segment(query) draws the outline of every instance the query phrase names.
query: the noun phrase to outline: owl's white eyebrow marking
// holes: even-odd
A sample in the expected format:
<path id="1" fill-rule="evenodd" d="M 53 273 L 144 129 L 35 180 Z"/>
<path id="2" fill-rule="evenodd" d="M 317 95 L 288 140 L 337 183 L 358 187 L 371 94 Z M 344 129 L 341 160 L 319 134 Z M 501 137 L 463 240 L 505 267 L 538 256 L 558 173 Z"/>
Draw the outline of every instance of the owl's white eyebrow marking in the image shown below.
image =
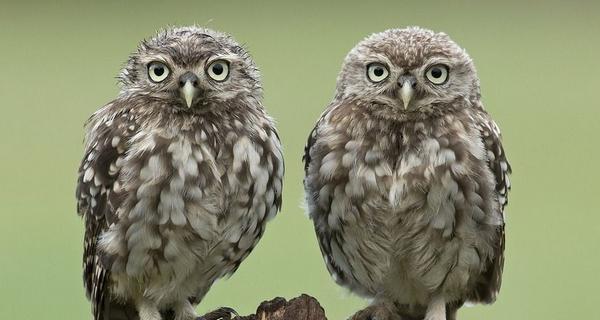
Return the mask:
<path id="1" fill-rule="evenodd" d="M 381 63 L 385 64 L 389 67 L 393 65 L 389 59 L 386 56 L 377 54 L 371 54 L 364 58 L 365 64 L 365 66 L 372 63 Z"/>
<path id="2" fill-rule="evenodd" d="M 150 63 L 155 61 L 162 62 L 170 66 L 174 65 L 173 61 L 167 56 L 160 54 L 150 54 L 152 55 L 142 56 L 140 58 L 140 64 L 145 66 Z"/>
<path id="3" fill-rule="evenodd" d="M 214 55 L 208 58 L 205 63 L 205 66 L 207 66 L 211 63 L 218 60 L 224 60 L 230 63 L 230 68 L 234 65 L 239 63 L 244 60 L 242 59 L 237 55 L 235 54 L 227 54 L 225 55 Z"/>
<path id="4" fill-rule="evenodd" d="M 443 56 L 434 56 L 425 60 L 422 64 L 423 67 L 428 67 L 434 64 L 442 64 L 446 65 L 451 68 L 452 66 L 453 68 L 455 64 L 450 61 L 451 60 Z"/>

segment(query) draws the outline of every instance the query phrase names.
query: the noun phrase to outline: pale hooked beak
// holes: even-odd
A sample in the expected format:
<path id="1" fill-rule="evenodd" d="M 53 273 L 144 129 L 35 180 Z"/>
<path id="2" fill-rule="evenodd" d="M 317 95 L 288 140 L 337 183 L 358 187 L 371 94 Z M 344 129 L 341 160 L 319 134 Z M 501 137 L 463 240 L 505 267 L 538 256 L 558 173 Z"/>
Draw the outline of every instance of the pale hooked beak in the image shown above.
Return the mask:
<path id="1" fill-rule="evenodd" d="M 200 91 L 198 87 L 198 79 L 196 75 L 191 72 L 187 72 L 180 77 L 179 82 L 180 92 L 184 99 L 188 108 L 192 106 L 197 96 Z"/>
<path id="2" fill-rule="evenodd" d="M 182 89 L 181 87 L 181 91 L 186 102 L 186 104 L 188 108 L 192 106 L 193 101 L 196 94 L 197 88 L 194 87 L 192 83 L 188 81 L 184 85 Z"/>
<path id="3" fill-rule="evenodd" d="M 413 97 L 415 92 L 416 83 L 416 79 L 415 77 L 411 75 L 412 76 L 401 76 L 397 83 L 401 86 L 400 93 L 400 95 L 402 99 L 403 103 L 405 109 L 407 109 L 409 104 Z"/>

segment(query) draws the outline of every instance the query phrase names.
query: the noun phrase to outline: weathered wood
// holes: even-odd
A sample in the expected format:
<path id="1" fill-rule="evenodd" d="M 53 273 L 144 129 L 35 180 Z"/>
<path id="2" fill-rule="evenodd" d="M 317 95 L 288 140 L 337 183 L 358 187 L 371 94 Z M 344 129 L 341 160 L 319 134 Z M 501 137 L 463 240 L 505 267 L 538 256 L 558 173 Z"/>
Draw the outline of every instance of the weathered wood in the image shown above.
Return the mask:
<path id="1" fill-rule="evenodd" d="M 324 310 L 316 299 L 306 294 L 301 295 L 288 301 L 280 296 L 269 301 L 264 301 L 259 305 L 255 314 L 244 316 L 238 316 L 232 317 L 230 312 L 225 308 L 214 311 L 199 318 L 198 320 L 216 320 L 220 319 L 227 320 L 312 320 L 327 320 Z"/>

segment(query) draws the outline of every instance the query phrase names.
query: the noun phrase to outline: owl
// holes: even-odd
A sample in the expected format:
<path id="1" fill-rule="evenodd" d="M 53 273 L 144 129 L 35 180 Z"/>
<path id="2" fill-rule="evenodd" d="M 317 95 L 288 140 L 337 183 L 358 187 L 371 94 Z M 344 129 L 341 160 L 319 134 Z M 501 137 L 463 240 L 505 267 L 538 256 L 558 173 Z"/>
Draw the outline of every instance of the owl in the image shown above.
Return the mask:
<path id="1" fill-rule="evenodd" d="M 328 271 L 337 283 L 360 295 L 374 299 L 370 306 L 354 315 L 352 319 L 423 319 L 430 320 L 455 319 L 457 311 L 465 302 L 493 303 L 500 288 L 503 265 L 504 237 L 504 208 L 507 203 L 510 167 L 504 153 L 498 127 L 484 109 L 481 101 L 478 77 L 471 57 L 445 34 L 416 27 L 386 31 L 368 36 L 348 53 L 338 77 L 335 96 L 310 134 L 304 154 L 306 203 Z"/>
<path id="2" fill-rule="evenodd" d="M 85 288 L 92 305 L 94 320 L 140 319 L 159 320 L 168 315 L 178 320 L 190 320 L 196 317 L 194 309 L 217 279 L 232 274 L 253 249 L 265 231 L 265 224 L 280 210 L 284 166 L 280 141 L 272 119 L 267 114 L 262 103 L 262 88 L 258 69 L 246 50 L 226 34 L 193 26 L 167 29 L 142 42 L 128 60 L 119 77 L 121 89 L 117 97 L 92 115 L 86 126 L 85 150 L 77 182 L 78 213 L 84 218 L 85 230 L 83 263 Z"/>

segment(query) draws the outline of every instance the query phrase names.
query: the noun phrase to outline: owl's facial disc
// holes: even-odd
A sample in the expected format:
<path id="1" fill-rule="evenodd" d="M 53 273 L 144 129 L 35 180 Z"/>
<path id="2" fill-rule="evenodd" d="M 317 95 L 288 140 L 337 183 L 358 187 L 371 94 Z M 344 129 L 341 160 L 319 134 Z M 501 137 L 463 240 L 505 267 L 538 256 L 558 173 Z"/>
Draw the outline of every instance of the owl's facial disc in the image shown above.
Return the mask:
<path id="1" fill-rule="evenodd" d="M 199 86 L 199 80 L 197 76 L 189 71 L 180 76 L 179 81 L 179 91 L 182 97 L 185 101 L 188 108 L 191 108 L 201 91 L 198 86 Z"/>
<path id="2" fill-rule="evenodd" d="M 405 109 L 407 109 L 414 95 L 417 84 L 417 80 L 414 75 L 404 75 L 400 76 L 398 80 L 398 84 L 400 87 L 400 95 Z"/>

